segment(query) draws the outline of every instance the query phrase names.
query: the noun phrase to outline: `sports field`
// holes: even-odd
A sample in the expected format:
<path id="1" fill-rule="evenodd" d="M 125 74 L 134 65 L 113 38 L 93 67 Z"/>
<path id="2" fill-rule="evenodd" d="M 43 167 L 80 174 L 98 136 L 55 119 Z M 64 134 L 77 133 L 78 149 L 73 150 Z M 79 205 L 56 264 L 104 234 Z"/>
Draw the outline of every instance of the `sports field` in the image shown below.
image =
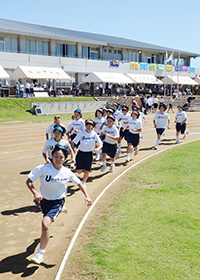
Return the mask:
<path id="1" fill-rule="evenodd" d="M 21 277 L 29 279 L 54 279 L 58 270 L 63 257 L 77 227 L 87 210 L 85 205 L 83 196 L 76 186 L 69 182 L 67 199 L 65 204 L 69 211 L 67 215 L 61 213 L 51 228 L 51 238 L 46 250 L 44 262 L 42 265 L 35 265 L 29 261 L 38 246 L 40 234 L 40 227 L 42 215 L 40 211 L 34 203 L 30 192 L 26 187 L 25 182 L 27 175 L 35 166 L 44 163 L 41 152 L 45 142 L 45 133 L 46 129 L 51 122 L 46 123 L 33 123 L 6 125 L 1 126 L 0 135 L 0 159 L 1 181 L 0 194 L 1 216 L 0 222 L 1 228 L 0 257 L 0 279 L 21 279 Z M 92 171 L 87 184 L 87 188 L 90 195 L 94 201 L 100 192 L 119 174 L 134 163 L 156 152 L 151 149 L 155 144 L 156 134 L 152 122 L 153 113 L 146 117 L 148 123 L 143 123 L 143 138 L 140 145 L 140 151 L 137 157 L 131 156 L 132 160 L 129 164 L 125 164 L 126 154 L 122 153 L 116 161 L 116 170 L 112 173 L 102 173 L 98 164 L 94 162 Z M 109 205 L 109 198 L 118 197 L 122 191 L 128 187 L 127 181 L 122 178 L 110 188 L 95 207 L 90 219 L 86 222 L 86 226 L 81 233 L 80 238 L 87 238 L 87 230 L 92 224 L 93 218 L 103 214 Z M 180 144 L 190 142 L 195 140 L 199 140 L 200 132 L 199 122 L 200 112 L 187 112 L 188 118 L 188 126 L 189 134 L 185 140 L 180 139 Z M 174 114 L 170 113 L 171 123 L 171 129 L 166 131 L 159 146 L 158 151 L 176 147 L 175 142 Z M 39 187 L 39 182 L 36 182 L 34 186 Z M 66 263 L 66 270 L 71 270 Z M 67 126 L 67 121 L 63 123 Z M 124 153 L 126 149 L 122 149 Z"/>

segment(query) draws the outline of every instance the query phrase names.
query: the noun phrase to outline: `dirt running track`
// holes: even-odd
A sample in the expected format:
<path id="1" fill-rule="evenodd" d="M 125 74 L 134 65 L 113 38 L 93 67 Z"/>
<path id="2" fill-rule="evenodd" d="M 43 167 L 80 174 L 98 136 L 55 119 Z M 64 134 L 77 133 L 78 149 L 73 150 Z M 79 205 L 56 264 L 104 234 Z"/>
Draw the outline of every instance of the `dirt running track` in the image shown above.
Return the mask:
<path id="1" fill-rule="evenodd" d="M 11 280 L 24 278 L 29 279 L 43 279 L 53 280 L 56 275 L 63 257 L 76 229 L 87 210 L 87 206 L 84 203 L 83 195 L 75 185 L 69 182 L 67 199 L 65 204 L 69 210 L 68 214 L 61 214 L 57 219 L 51 228 L 51 238 L 45 254 L 44 263 L 40 265 L 33 264 L 29 260 L 37 249 L 39 242 L 42 214 L 33 201 L 32 195 L 25 184 L 27 178 L 27 174 L 37 165 L 44 163 L 41 153 L 45 142 L 45 133 L 46 129 L 50 123 L 28 124 L 17 124 L 0 126 L 0 172 L 1 176 L 0 189 L 0 203 L 1 207 L 0 220 L 0 279 L 7 279 Z M 147 123 L 143 123 L 143 138 L 140 145 L 140 153 L 135 157 L 131 155 L 132 161 L 127 164 L 124 163 L 126 158 L 125 147 L 121 150 L 124 151 L 116 161 L 116 168 L 114 173 L 106 172 L 102 173 L 98 164 L 94 162 L 92 171 L 87 184 L 88 191 L 93 201 L 104 188 L 118 175 L 125 170 L 128 166 L 149 155 L 156 153 L 151 149 L 155 143 L 156 136 L 152 121 L 153 113 L 147 116 Z M 119 184 L 114 184 L 102 198 L 95 208 L 91 216 L 98 214 L 107 210 L 110 197 L 119 196 L 120 192 L 127 187 L 121 179 Z M 200 112 L 188 112 L 188 124 L 189 134 L 186 139 L 179 141 L 183 144 L 191 141 L 200 139 L 200 128 L 199 124 Z M 168 147 L 175 147 L 175 141 L 174 114 L 170 113 L 171 123 L 171 129 L 166 131 L 160 144 L 159 151 Z M 66 264 L 63 279 L 69 279 L 70 269 L 75 270 Z M 35 181 L 35 186 L 39 189 L 39 182 Z M 80 232 L 82 239 L 85 231 Z M 91 224 L 88 220 L 87 226 Z"/>

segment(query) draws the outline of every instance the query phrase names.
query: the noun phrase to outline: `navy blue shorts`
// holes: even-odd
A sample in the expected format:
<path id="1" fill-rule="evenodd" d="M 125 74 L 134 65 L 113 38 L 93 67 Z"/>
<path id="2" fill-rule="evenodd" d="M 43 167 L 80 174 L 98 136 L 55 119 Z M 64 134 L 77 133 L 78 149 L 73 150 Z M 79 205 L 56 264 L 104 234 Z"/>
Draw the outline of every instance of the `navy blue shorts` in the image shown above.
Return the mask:
<path id="1" fill-rule="evenodd" d="M 126 142 L 127 140 L 127 135 L 129 132 L 129 131 L 127 128 L 124 132 L 122 127 L 121 126 L 120 131 L 120 137 L 125 138 Z"/>
<path id="2" fill-rule="evenodd" d="M 127 142 L 133 145 L 133 147 L 137 147 L 138 146 L 140 137 L 139 138 L 139 134 L 140 133 L 134 134 L 129 131 L 129 133 L 127 135 Z"/>
<path id="3" fill-rule="evenodd" d="M 184 134 L 186 128 L 186 124 L 185 122 L 182 126 L 180 123 L 176 123 L 176 130 L 177 132 L 181 131 L 181 134 Z"/>
<path id="4" fill-rule="evenodd" d="M 172 104 L 170 102 L 169 104 L 169 108 L 172 108 Z"/>
<path id="5" fill-rule="evenodd" d="M 43 216 L 47 216 L 55 220 L 61 211 L 65 202 L 65 198 L 56 200 L 48 200 L 44 198 L 40 201 L 40 205 L 42 209 L 43 215 Z"/>
<path id="6" fill-rule="evenodd" d="M 112 144 L 105 142 L 103 142 L 102 154 L 104 153 L 108 155 L 109 156 L 111 157 L 109 158 L 115 158 L 116 153 L 117 149 L 117 145 L 116 144 Z"/>
<path id="7" fill-rule="evenodd" d="M 71 135 L 70 138 L 73 142 L 73 139 L 78 135 L 74 133 L 74 134 Z M 76 145 L 74 142 L 74 145 L 77 149 L 80 144 L 80 140 Z"/>
<path id="8" fill-rule="evenodd" d="M 155 103 L 153 105 L 155 109 L 159 106 L 157 105 L 159 104 Z"/>
<path id="9" fill-rule="evenodd" d="M 93 163 L 93 152 L 84 152 L 79 150 L 76 157 L 76 170 L 84 170 L 91 171 L 92 161 Z"/>
<path id="10" fill-rule="evenodd" d="M 156 128 L 157 136 L 158 134 L 161 135 L 164 133 L 165 129 L 166 128 Z"/>

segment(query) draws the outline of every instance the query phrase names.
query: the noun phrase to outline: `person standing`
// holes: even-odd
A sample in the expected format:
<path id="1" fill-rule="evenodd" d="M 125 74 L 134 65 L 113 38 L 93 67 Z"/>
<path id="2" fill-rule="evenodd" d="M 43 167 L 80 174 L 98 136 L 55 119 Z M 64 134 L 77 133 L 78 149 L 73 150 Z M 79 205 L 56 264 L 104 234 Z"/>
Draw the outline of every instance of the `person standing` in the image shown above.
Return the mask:
<path id="1" fill-rule="evenodd" d="M 170 119 L 167 113 L 165 113 L 165 111 L 167 108 L 165 104 L 160 104 L 159 107 L 159 112 L 157 112 L 154 116 L 153 120 L 154 128 L 156 128 L 157 137 L 157 141 L 155 146 L 152 148 L 155 150 L 157 150 L 159 144 L 161 139 L 161 135 L 164 133 L 167 122 L 168 122 L 168 129 L 170 129 Z"/>
<path id="2" fill-rule="evenodd" d="M 22 82 L 20 82 L 19 89 L 20 94 L 20 98 L 23 98 L 24 96 L 24 86 Z"/>
<path id="3" fill-rule="evenodd" d="M 171 109 L 172 113 L 174 113 L 173 108 L 174 99 L 176 98 L 175 95 L 170 99 L 169 103 L 169 107 L 167 112 L 168 114 Z"/>
<path id="4" fill-rule="evenodd" d="M 17 82 L 16 80 L 15 89 L 15 97 L 18 98 L 20 97 L 19 86 L 18 80 Z"/>
<path id="5" fill-rule="evenodd" d="M 30 84 L 27 79 L 25 86 L 26 92 L 26 96 L 27 98 L 30 97 Z"/>
<path id="6" fill-rule="evenodd" d="M 32 193 L 36 201 L 40 201 L 40 205 L 42 209 L 43 214 L 42 225 L 42 231 L 40 241 L 40 247 L 37 252 L 31 260 L 31 262 L 38 264 L 43 262 L 44 255 L 46 247 L 50 238 L 50 227 L 60 213 L 64 205 L 65 199 L 67 192 L 67 182 L 71 181 L 78 185 L 79 189 L 81 190 L 85 197 L 85 201 L 86 205 L 91 206 L 92 202 L 85 188 L 80 181 L 71 170 L 70 170 L 62 165 L 66 161 L 68 154 L 68 150 L 61 146 L 57 145 L 52 152 L 52 158 L 53 162 L 48 164 L 38 166 L 30 172 L 26 181 L 26 184 L 28 188 Z M 40 179 L 40 192 L 37 191 L 34 186 L 33 183 L 36 179 Z"/>

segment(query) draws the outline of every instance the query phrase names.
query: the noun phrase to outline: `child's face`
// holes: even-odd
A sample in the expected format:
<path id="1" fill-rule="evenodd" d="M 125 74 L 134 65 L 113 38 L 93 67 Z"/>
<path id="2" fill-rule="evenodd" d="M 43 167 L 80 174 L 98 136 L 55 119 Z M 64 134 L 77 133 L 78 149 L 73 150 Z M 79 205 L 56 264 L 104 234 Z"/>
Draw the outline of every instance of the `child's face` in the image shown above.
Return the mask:
<path id="1" fill-rule="evenodd" d="M 127 113 L 127 111 L 123 110 L 122 111 L 122 112 L 125 116 Z"/>
<path id="2" fill-rule="evenodd" d="M 76 113 L 75 111 L 74 116 L 77 121 L 80 117 L 80 114 L 77 112 Z"/>
<path id="3" fill-rule="evenodd" d="M 98 111 L 97 112 L 97 116 L 100 120 L 102 118 L 102 114 Z"/>
<path id="4" fill-rule="evenodd" d="M 61 139 L 62 135 L 61 131 L 60 131 L 57 129 L 56 129 L 53 134 L 54 134 L 54 137 L 56 141 L 59 141 Z"/>
<path id="5" fill-rule="evenodd" d="M 86 131 L 89 133 L 92 131 L 93 127 L 91 124 L 86 124 Z"/>
<path id="6" fill-rule="evenodd" d="M 112 119 L 108 118 L 107 121 L 108 126 L 109 128 L 113 126 L 114 122 Z"/>
<path id="7" fill-rule="evenodd" d="M 57 117 L 55 118 L 55 122 L 58 126 L 61 122 L 61 118 Z"/>
<path id="8" fill-rule="evenodd" d="M 137 115 L 133 113 L 132 115 L 132 119 L 135 120 L 137 119 Z"/>
<path id="9" fill-rule="evenodd" d="M 57 169 L 59 169 L 63 166 L 62 165 L 65 161 L 65 157 L 62 151 L 60 150 L 58 151 L 57 151 L 53 154 L 52 158 L 54 167 Z"/>
<path id="10" fill-rule="evenodd" d="M 160 112 L 163 113 L 164 113 L 165 110 L 164 107 L 161 106 L 160 108 Z"/>

